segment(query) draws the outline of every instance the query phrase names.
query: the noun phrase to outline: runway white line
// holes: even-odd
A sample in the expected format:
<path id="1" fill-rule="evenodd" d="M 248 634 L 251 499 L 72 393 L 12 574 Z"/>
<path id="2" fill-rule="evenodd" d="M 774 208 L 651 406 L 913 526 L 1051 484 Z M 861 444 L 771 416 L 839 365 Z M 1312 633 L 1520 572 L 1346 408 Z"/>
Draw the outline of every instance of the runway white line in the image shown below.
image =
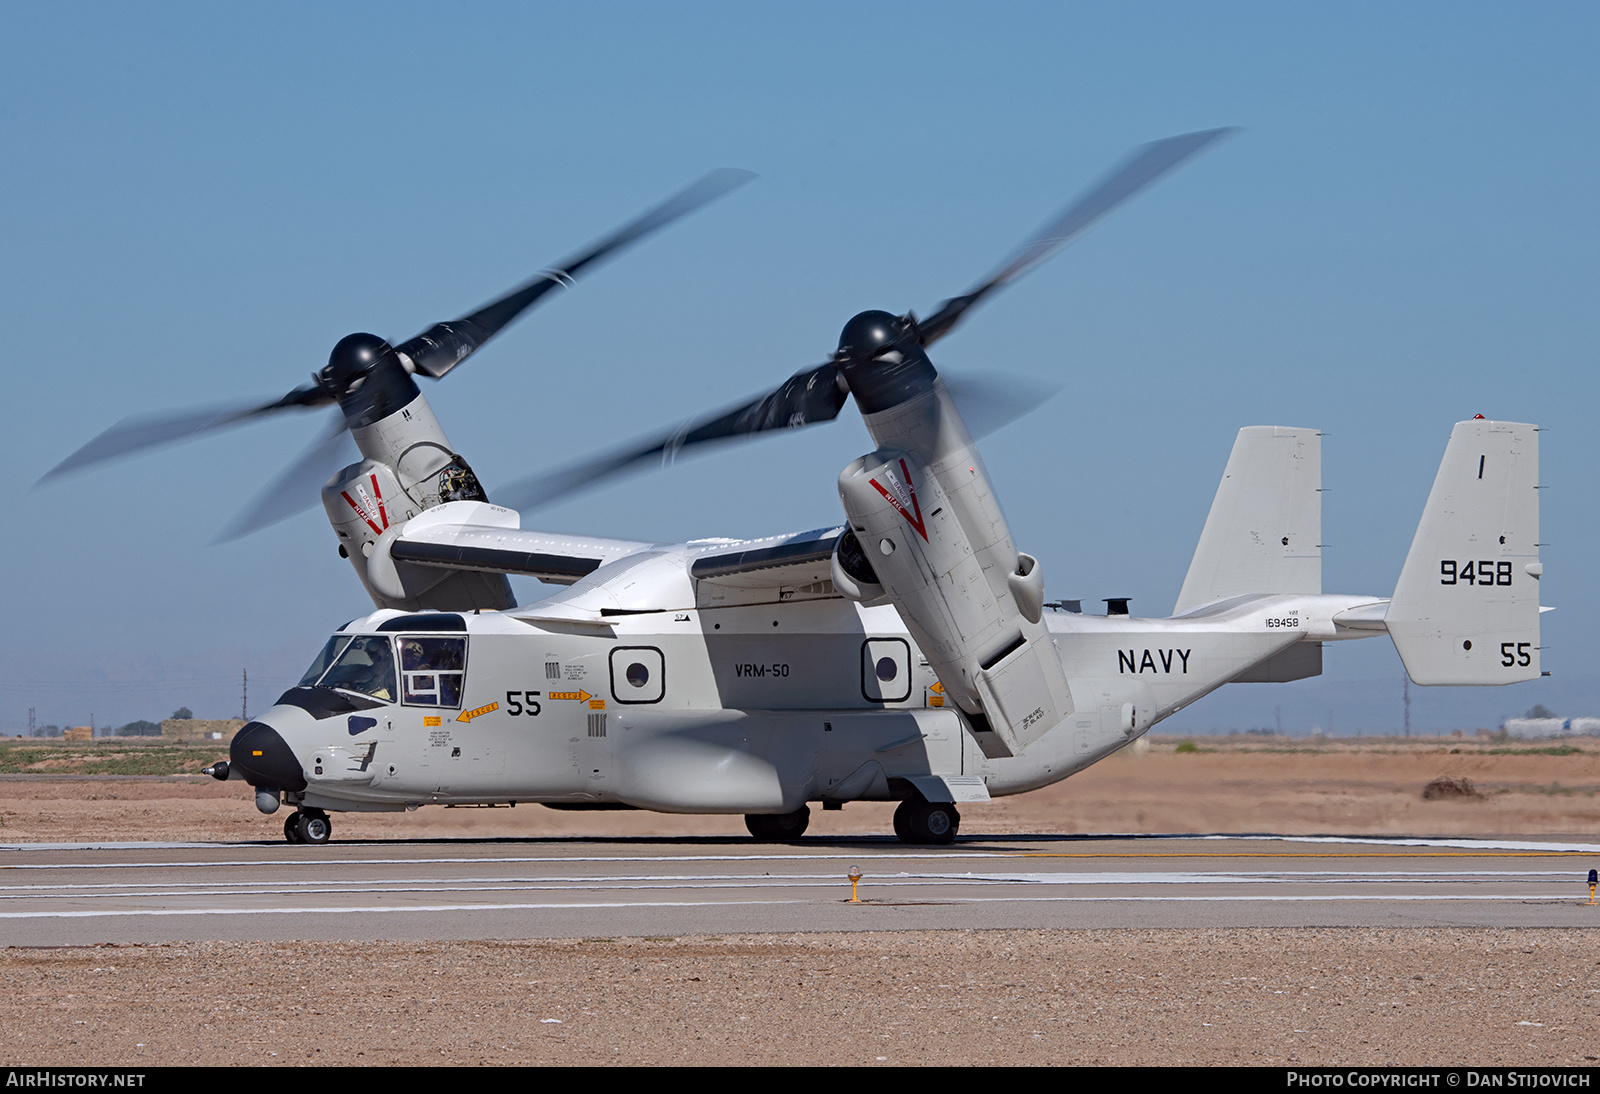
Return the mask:
<path id="1" fill-rule="evenodd" d="M 480 893 L 518 891 L 593 891 L 699 889 L 812 888 L 842 889 L 843 879 L 831 878 L 775 883 L 768 879 L 733 879 L 716 882 L 691 883 L 679 882 L 607 884 L 529 882 L 520 884 L 482 885 L 473 887 L 423 883 L 394 887 L 329 888 L 295 887 L 294 896 L 323 895 L 343 896 L 368 894 L 449 893 Z M 176 898 L 285 896 L 281 890 L 232 890 L 228 891 L 143 892 L 23 894 L 10 899 L 106 900 L 113 899 L 169 899 Z M 925 886 L 925 881 L 912 879 L 877 879 L 878 886 Z"/>
<path id="2" fill-rule="evenodd" d="M 380 914 L 385 913 L 504 911 L 569 911 L 659 908 L 719 908 L 757 906 L 815 905 L 815 901 L 789 900 L 752 901 L 535 903 L 419 905 L 415 906 L 318 907 L 218 909 L 148 909 L 0 912 L 0 920 L 51 918 L 109 918 L 244 915 Z M 1527 894 L 1419 895 L 1382 896 L 1342 895 L 1268 896 L 1233 895 L 1168 897 L 1100 895 L 1082 896 L 963 898 L 911 901 L 900 904 L 884 904 L 869 900 L 854 906 L 844 899 L 828 903 L 859 908 L 1016 903 L 1218 903 L 1388 902 L 1546 902 L 1584 904 L 1569 894 Z"/>
<path id="3" fill-rule="evenodd" d="M 864 876 L 875 884 L 1142 884 L 1393 884 L 1475 884 L 1533 878 L 1543 881 L 1558 881 L 1557 873 L 1541 870 L 1534 872 L 1481 872 L 1464 875 L 1412 873 L 1379 876 L 1276 873 L 1269 875 L 1232 875 L 1225 873 L 990 873 L 986 875 L 915 873 Z M 701 888 L 753 888 L 757 886 L 837 886 L 843 879 L 830 873 L 804 875 L 567 876 L 563 878 L 386 878 L 367 881 L 321 881 L 295 884 L 294 892 L 347 896 L 361 892 L 492 892 L 506 889 Z M 272 888 L 262 881 L 215 881 L 197 884 L 33 884 L 0 889 L 0 900 L 61 899 L 94 900 L 192 896 L 282 896 L 284 889 Z"/>
<path id="4" fill-rule="evenodd" d="M 765 906 L 811 903 L 797 900 L 770 900 L 764 901 L 642 902 L 511 904 L 404 906 L 261 908 L 226 909 L 170 909 L 38 912 L 0 912 L 0 919 L 163 917 L 171 916 L 352 914 L 368 914 L 390 912 L 428 912 L 432 913 L 474 911 L 535 910 L 588 910 L 630 908 L 675 908 Z"/>
<path id="5" fill-rule="evenodd" d="M 1448 873 L 1409 871 L 1291 871 L 1254 872 L 1136 871 L 990 873 L 986 874 L 905 872 L 863 875 L 878 884 L 1052 884 L 1056 885 L 1183 884 L 1369 884 L 1402 882 L 1429 885 L 1524 879 L 1557 880 L 1566 871 L 1455 871 Z M 517 887 L 692 886 L 840 884 L 840 874 L 733 874 L 647 875 L 561 875 L 541 877 L 511 877 L 332 879 L 296 883 L 295 892 L 340 893 L 431 890 L 442 891 L 490 891 L 489 887 Z M 249 881 L 61 883 L 0 887 L 0 899 L 13 900 L 45 897 L 163 897 L 177 895 L 270 895 L 281 891 L 260 880 Z"/>
<path id="6" fill-rule="evenodd" d="M 1531 850 L 1538 851 L 1559 849 L 1567 852 L 1600 853 L 1600 844 L 1569 842 L 1543 842 L 1527 840 L 1447 838 L 1441 837 L 1352 837 L 1330 836 L 1297 836 L 1262 834 L 1247 835 L 1213 834 L 1215 835 L 1175 836 L 1170 838 L 1211 840 L 1300 842 L 1318 844 L 1368 844 L 1375 845 L 1437 847 L 1468 849 Z"/>
<path id="7" fill-rule="evenodd" d="M 745 862 L 827 861 L 858 862 L 881 858 L 897 861 L 912 859 L 1006 859 L 1018 857 L 1015 852 L 889 852 L 846 855 L 823 854 L 663 856 L 631 855 L 627 856 L 461 857 L 356 859 L 331 857 L 314 859 L 188 860 L 129 862 L 0 863 L 0 870 L 111 869 L 256 867 L 326 868 L 361 865 L 518 864 L 638 862 Z"/>
<path id="8" fill-rule="evenodd" d="M 1015 842 L 1020 845 L 1005 851 L 966 851 L 954 849 L 921 852 L 907 851 L 887 837 L 868 837 L 860 850 L 844 853 L 649 856 L 645 855 L 566 857 L 485 857 L 473 861 L 697 861 L 777 859 L 851 859 L 870 855 L 899 858 L 1005 857 L 1049 852 L 1028 851 L 1027 846 L 1047 842 L 1088 847 L 1098 843 L 1123 842 L 1147 844 L 1163 841 L 1277 842 L 1385 847 L 1432 847 L 1471 850 L 1503 850 L 1563 853 L 1600 853 L 1600 844 L 1549 837 L 1543 840 L 1491 838 L 1377 836 L 1196 833 L 1104 833 L 1091 836 L 1029 837 L 992 836 L 970 838 L 988 843 Z M 0 851 L 108 851 L 235 848 L 288 849 L 288 844 L 258 842 L 104 842 L 84 843 L 0 843 Z M 435 862 L 439 859 L 385 859 L 343 859 L 348 862 L 379 863 Z M 481 845 L 478 841 L 467 839 L 451 842 L 451 848 Z M 215 865 L 209 862 L 170 862 L 174 866 Z M 256 864 L 290 864 L 298 860 L 278 860 Z M 382 841 L 359 841 L 341 846 L 358 846 Z M 564 842 L 580 845 L 581 839 L 563 838 Z M 873 850 L 869 843 L 878 843 L 884 850 Z"/>
<path id="9" fill-rule="evenodd" d="M 0 870 L 238 869 L 243 868 L 288 867 L 300 869 L 336 869 L 358 866 L 429 865 L 469 866 L 476 864 L 515 865 L 565 864 L 570 865 L 618 863 L 729 862 L 807 862 L 836 861 L 857 864 L 879 860 L 897 862 L 926 858 L 945 862 L 964 859 L 1011 860 L 1030 857 L 1072 859 L 1132 857 L 1120 853 L 1069 855 L 1032 852 L 937 852 L 929 853 L 892 853 L 880 855 L 761 855 L 713 856 L 496 857 L 377 859 L 315 859 L 107 862 L 0 863 Z M 1561 849 L 1549 851 L 1552 856 L 1579 853 Z M 1140 857 L 1163 858 L 1158 851 Z M 1170 858 L 1186 857 L 1182 852 L 1174 852 Z M 1361 858 L 1357 852 L 1348 857 Z"/>

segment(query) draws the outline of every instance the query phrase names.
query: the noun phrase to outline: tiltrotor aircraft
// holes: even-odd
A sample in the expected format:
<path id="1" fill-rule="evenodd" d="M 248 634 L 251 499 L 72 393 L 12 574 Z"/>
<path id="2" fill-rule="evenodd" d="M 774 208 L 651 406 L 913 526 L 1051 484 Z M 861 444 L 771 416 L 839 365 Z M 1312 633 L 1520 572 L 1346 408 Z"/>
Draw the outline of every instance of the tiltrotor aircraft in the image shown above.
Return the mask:
<path id="1" fill-rule="evenodd" d="M 493 503 L 445 437 L 411 375 L 441 376 L 521 309 L 517 295 L 396 347 L 370 334 L 342 340 L 315 384 L 277 403 L 336 400 L 363 458 L 328 478 L 320 496 L 341 548 L 378 609 L 337 629 L 296 686 L 239 731 L 214 776 L 251 783 L 263 813 L 291 804 L 285 837 L 315 844 L 330 839 L 332 811 L 403 811 L 427 804 L 543 803 L 557 807 L 742 814 L 757 839 L 790 840 L 805 832 L 811 804 L 898 800 L 894 830 L 907 843 L 948 843 L 959 830 L 958 804 L 1040 788 L 1088 767 L 1226 682 L 1295 680 L 1320 674 L 1323 643 L 1388 634 L 1418 685 L 1500 685 L 1539 677 L 1537 429 L 1480 418 L 1456 424 L 1393 595 L 1324 594 L 1321 586 L 1320 433 L 1312 428 L 1252 427 L 1240 431 L 1171 617 L 1135 618 L 1114 600 L 1106 616 L 1082 614 L 1072 602 L 1047 603 L 1041 565 L 1016 546 L 961 409 L 926 352 L 974 307 L 1224 133 L 1210 130 L 1151 143 L 1022 246 L 994 273 L 926 318 L 866 310 L 847 322 L 833 357 L 747 404 L 620 451 L 506 488 Z M 749 541 L 633 542 L 522 530 L 517 512 L 601 478 L 700 444 L 833 419 L 853 395 L 876 449 L 846 465 L 837 482 L 846 521 L 835 527 Z M 531 575 L 566 588 L 526 607 L 515 604 L 506 574 Z M 131 448 L 111 430 L 82 451 Z"/>

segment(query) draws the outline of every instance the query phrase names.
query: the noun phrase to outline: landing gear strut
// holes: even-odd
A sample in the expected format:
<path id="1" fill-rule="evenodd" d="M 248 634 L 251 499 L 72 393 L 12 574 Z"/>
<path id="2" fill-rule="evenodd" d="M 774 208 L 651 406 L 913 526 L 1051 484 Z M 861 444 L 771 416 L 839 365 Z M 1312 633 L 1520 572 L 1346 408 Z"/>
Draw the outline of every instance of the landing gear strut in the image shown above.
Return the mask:
<path id="1" fill-rule="evenodd" d="M 810 811 L 808 806 L 802 805 L 797 811 L 785 814 L 749 814 L 745 816 L 746 827 L 752 836 L 762 842 L 784 842 L 798 839 L 805 831 L 809 822 Z"/>
<path id="2" fill-rule="evenodd" d="M 901 803 L 895 812 L 893 822 L 896 835 L 905 844 L 942 845 L 951 843 L 957 834 L 961 817 L 953 803 L 931 803 L 919 800 L 908 800 Z"/>
<path id="3" fill-rule="evenodd" d="M 284 833 L 286 840 L 291 843 L 316 844 L 326 844 L 331 837 L 331 820 L 325 812 L 319 809 L 307 809 L 303 808 L 287 817 L 285 822 Z"/>

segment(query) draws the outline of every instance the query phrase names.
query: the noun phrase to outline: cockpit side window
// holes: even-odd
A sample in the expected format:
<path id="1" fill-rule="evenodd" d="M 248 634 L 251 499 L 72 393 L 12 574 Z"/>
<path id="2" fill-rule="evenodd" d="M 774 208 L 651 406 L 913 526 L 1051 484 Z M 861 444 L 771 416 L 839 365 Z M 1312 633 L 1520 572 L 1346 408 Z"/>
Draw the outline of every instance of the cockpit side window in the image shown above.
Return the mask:
<path id="1" fill-rule="evenodd" d="M 308 686 L 315 685 L 325 672 L 330 664 L 350 641 L 350 635 L 336 635 L 329 639 L 299 682 L 299 686 Z"/>
<path id="2" fill-rule="evenodd" d="M 462 637 L 428 637 L 407 635 L 399 638 L 404 699 L 405 704 L 457 708 L 461 707 L 466 655 L 466 639 Z"/>
<path id="3" fill-rule="evenodd" d="M 366 635 L 352 638 L 319 682 L 321 686 L 355 691 L 382 700 L 392 702 L 395 697 L 395 666 L 388 636 Z"/>

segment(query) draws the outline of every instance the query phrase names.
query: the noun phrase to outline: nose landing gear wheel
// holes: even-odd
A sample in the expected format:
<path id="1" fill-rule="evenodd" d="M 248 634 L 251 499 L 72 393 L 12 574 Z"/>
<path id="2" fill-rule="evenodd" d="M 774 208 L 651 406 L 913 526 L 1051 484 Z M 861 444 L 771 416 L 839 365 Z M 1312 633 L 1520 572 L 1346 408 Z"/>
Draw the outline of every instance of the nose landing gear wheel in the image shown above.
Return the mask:
<path id="1" fill-rule="evenodd" d="M 302 809 L 291 816 L 285 824 L 285 833 L 290 842 L 319 845 L 327 843 L 331 837 L 331 821 L 327 814 L 319 809 Z"/>
<path id="2" fill-rule="evenodd" d="M 765 842 L 784 842 L 798 839 L 805 831 L 809 822 L 810 811 L 808 806 L 802 805 L 798 810 L 787 814 L 751 814 L 744 816 L 747 829 L 757 840 Z"/>
<path id="3" fill-rule="evenodd" d="M 957 834 L 960 822 L 960 814 L 953 804 L 909 800 L 901 803 L 894 815 L 894 829 L 897 836 L 903 843 L 925 845 L 943 845 L 951 843 Z"/>

